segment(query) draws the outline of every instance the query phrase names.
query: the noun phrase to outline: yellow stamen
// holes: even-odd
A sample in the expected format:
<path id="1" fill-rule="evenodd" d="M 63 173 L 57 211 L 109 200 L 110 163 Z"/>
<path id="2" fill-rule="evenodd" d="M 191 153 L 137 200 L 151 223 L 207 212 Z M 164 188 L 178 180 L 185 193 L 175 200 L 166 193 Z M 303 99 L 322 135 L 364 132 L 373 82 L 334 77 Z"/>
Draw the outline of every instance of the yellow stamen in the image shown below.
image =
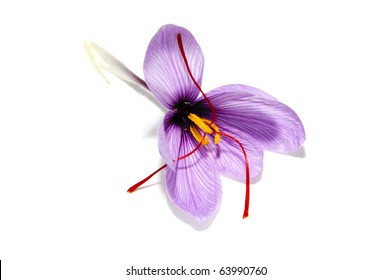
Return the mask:
<path id="1" fill-rule="evenodd" d="M 202 118 L 201 119 L 202 121 L 213 128 L 213 129 L 216 133 L 214 141 L 215 144 L 218 144 L 220 142 L 221 136 L 219 132 L 219 130 L 218 126 L 214 123 L 213 124 L 210 120 Z"/>
<path id="2" fill-rule="evenodd" d="M 194 137 L 198 142 L 201 142 L 202 140 L 202 145 L 205 145 L 209 143 L 209 140 L 206 136 L 203 140 L 203 137 L 195 126 L 191 125 L 190 127 L 190 131 Z"/>
<path id="3" fill-rule="evenodd" d="M 202 131 L 206 133 L 211 134 L 213 133 L 212 129 L 199 117 L 196 115 L 192 113 L 191 112 L 188 116 L 188 118 L 196 124 Z"/>
<path id="4" fill-rule="evenodd" d="M 198 116 L 192 113 L 191 112 L 188 116 L 189 119 L 204 132 L 210 134 L 215 133 L 214 143 L 217 144 L 220 142 L 221 138 L 220 131 L 217 125 L 213 122 L 207 119 L 198 117 Z M 202 137 L 200 133 L 196 127 L 192 125 L 191 124 L 190 129 L 190 130 L 192 134 L 198 142 L 201 142 Z M 203 145 L 205 145 L 209 143 L 208 138 L 205 138 L 202 144 Z"/>

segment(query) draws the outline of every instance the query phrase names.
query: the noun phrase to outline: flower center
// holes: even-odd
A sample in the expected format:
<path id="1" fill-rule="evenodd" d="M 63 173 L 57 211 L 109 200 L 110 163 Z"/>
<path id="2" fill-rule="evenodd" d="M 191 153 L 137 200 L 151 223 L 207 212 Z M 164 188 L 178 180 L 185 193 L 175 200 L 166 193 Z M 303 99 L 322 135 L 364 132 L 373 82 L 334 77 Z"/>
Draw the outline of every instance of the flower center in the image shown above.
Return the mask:
<path id="1" fill-rule="evenodd" d="M 190 131 L 193 136 L 197 141 L 203 145 L 205 145 L 209 143 L 209 138 L 201 136 L 201 135 L 197 127 L 207 134 L 211 134 L 215 133 L 215 136 L 214 143 L 217 144 L 220 142 L 221 137 L 219 131 L 220 133 L 220 131 L 217 125 L 211 121 L 207 119 L 198 117 L 196 114 L 191 113 L 188 115 L 188 119 L 192 121 L 196 126 L 192 125 L 190 125 Z"/>

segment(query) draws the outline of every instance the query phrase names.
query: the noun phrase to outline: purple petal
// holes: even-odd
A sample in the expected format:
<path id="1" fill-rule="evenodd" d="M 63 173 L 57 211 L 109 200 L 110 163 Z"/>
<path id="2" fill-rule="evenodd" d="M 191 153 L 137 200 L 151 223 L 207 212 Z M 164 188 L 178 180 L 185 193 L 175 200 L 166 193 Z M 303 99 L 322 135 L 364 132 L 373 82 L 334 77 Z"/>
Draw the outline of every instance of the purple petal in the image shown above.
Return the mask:
<path id="1" fill-rule="evenodd" d="M 163 122 L 159 125 L 158 130 L 158 145 L 159 151 L 165 162 L 171 170 L 176 170 L 176 161 L 180 155 L 180 148 L 183 131 L 183 129 L 176 125 L 171 124 L 170 121 L 175 113 L 170 110 L 165 116 Z"/>
<path id="2" fill-rule="evenodd" d="M 226 136 L 222 136 L 221 141 L 217 144 L 212 143 L 208 145 L 208 148 L 213 151 L 215 161 L 214 162 L 216 168 L 220 174 L 226 177 L 244 182 L 246 178 L 246 169 L 243 152 L 238 143 Z M 220 130 L 235 137 L 243 146 L 246 152 L 250 170 L 250 178 L 258 178 L 262 172 L 263 162 L 263 150 L 256 140 L 250 135 L 239 130 L 223 124 L 219 126 Z"/>
<path id="3" fill-rule="evenodd" d="M 199 150 L 184 159 L 178 161 L 176 171 L 169 169 L 166 170 L 166 182 L 167 192 L 172 202 L 178 206 L 179 208 L 200 220 L 204 220 L 210 218 L 216 211 L 220 205 L 221 197 L 221 185 L 220 176 L 211 163 L 210 156 L 202 146 Z M 189 133 L 184 133 L 181 142 L 181 155 L 184 155 L 192 151 L 197 145 L 195 140 Z"/>
<path id="4" fill-rule="evenodd" d="M 217 117 L 216 124 L 223 127 L 236 129 L 250 136 L 260 145 L 261 149 L 276 152 L 289 152 L 297 150 L 303 143 L 305 139 L 305 135 L 304 128 L 299 118 L 295 112 L 287 106 L 277 101 L 262 91 L 243 85 L 228 85 L 211 91 L 207 95 L 217 111 Z M 205 100 L 199 100 L 202 102 L 206 104 Z M 236 136 L 240 139 L 240 134 Z"/>
<path id="5" fill-rule="evenodd" d="M 239 93 L 244 94 L 249 94 L 252 96 L 256 96 L 260 98 L 277 101 L 277 99 L 269 94 L 257 88 L 241 84 L 228 84 L 230 85 L 225 85 L 217 88 L 207 93 L 208 97 L 210 96 L 223 94 L 228 93 L 233 93 L 235 94 L 239 92 Z M 223 95 L 218 98 L 226 97 L 227 96 Z M 241 95 L 237 96 L 238 97 Z"/>
<path id="6" fill-rule="evenodd" d="M 184 159 L 177 161 L 178 158 L 187 154 L 195 149 L 198 144 L 193 137 L 178 126 L 170 123 L 172 112 L 169 112 L 159 127 L 158 132 L 159 150 L 165 161 L 170 166 L 166 170 L 166 184 L 167 192 L 172 202 L 184 211 L 199 219 L 205 219 L 213 215 L 220 203 L 221 197 L 221 186 L 219 174 L 212 163 L 212 156 L 204 146 L 200 148 L 194 153 Z"/>
<path id="7" fill-rule="evenodd" d="M 203 55 L 200 47 L 191 33 L 187 30 L 181 27 L 173 25 L 165 25 L 159 29 L 157 33 L 152 39 L 148 47 L 144 63 L 144 74 L 146 83 L 150 90 L 165 107 L 172 109 L 176 103 L 183 101 L 195 101 L 199 93 L 197 87 L 195 86 L 188 73 L 178 45 L 177 34 L 181 33 L 185 53 L 192 73 L 199 85 L 201 85 L 204 61 Z"/>

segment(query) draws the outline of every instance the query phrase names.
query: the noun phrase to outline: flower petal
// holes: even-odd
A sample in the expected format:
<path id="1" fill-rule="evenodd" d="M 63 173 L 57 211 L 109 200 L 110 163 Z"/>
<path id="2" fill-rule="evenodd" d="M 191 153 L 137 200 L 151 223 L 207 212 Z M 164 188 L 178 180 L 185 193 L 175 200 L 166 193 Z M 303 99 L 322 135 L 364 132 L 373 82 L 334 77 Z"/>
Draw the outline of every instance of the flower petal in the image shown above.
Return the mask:
<path id="1" fill-rule="evenodd" d="M 207 95 L 217 112 L 217 118 L 216 123 L 218 126 L 231 127 L 251 136 L 260 145 L 261 149 L 276 152 L 289 152 L 297 150 L 303 143 L 305 139 L 305 135 L 304 128 L 299 118 L 295 112 L 287 106 L 277 101 L 273 98 L 262 91 L 243 85 L 230 85 L 210 91 Z M 201 99 L 199 102 L 205 104 L 202 106 L 206 106 L 206 101 Z"/>
<path id="2" fill-rule="evenodd" d="M 216 210 L 220 204 L 221 196 L 221 186 L 219 173 L 217 172 L 212 164 L 212 154 L 209 154 L 208 150 L 203 146 L 186 158 L 178 160 L 178 158 L 187 154 L 194 150 L 199 145 L 189 132 L 185 131 L 177 125 L 171 123 L 172 112 L 168 112 L 158 129 L 159 150 L 169 168 L 166 169 L 166 184 L 167 192 L 171 200 L 182 210 L 201 220 L 210 217 Z"/>
<path id="3" fill-rule="evenodd" d="M 215 161 L 214 162 L 215 167 L 221 175 L 239 181 L 245 182 L 246 176 L 246 169 L 244 155 L 241 148 L 238 143 L 226 136 L 221 136 L 221 141 L 216 145 L 212 143 L 206 146 L 213 152 Z M 263 150 L 256 140 L 250 135 L 239 130 L 225 125 L 220 125 L 219 128 L 223 132 L 235 137 L 243 146 L 247 155 L 250 172 L 250 178 L 258 178 L 262 172 L 263 162 Z"/>
<path id="4" fill-rule="evenodd" d="M 217 88 L 207 93 L 208 97 L 210 96 L 223 94 L 228 93 L 235 93 L 233 94 L 241 93 L 245 93 L 250 94 L 257 97 L 270 100 L 274 100 L 277 101 L 277 99 L 269 94 L 257 88 L 241 84 L 228 84 L 230 85 L 225 85 Z M 219 96 L 219 98 L 226 97 L 225 95 L 221 95 L 223 96 Z M 237 96 L 238 97 L 241 95 Z"/>
<path id="5" fill-rule="evenodd" d="M 159 29 L 157 33 L 152 39 L 148 47 L 144 63 L 144 74 L 146 82 L 150 90 L 165 107 L 172 109 L 178 102 L 185 101 L 194 102 L 199 94 L 198 90 L 192 81 L 188 73 L 178 45 L 177 34 L 181 33 L 185 53 L 192 73 L 199 85 L 201 85 L 204 62 L 203 54 L 199 45 L 191 33 L 187 30 L 181 27 L 173 25 L 165 25 Z"/>
<path id="6" fill-rule="evenodd" d="M 180 148 L 183 131 L 183 129 L 178 126 L 171 123 L 172 118 L 175 113 L 171 111 L 168 111 L 163 120 L 160 124 L 158 128 L 158 145 L 159 151 L 165 162 L 171 170 L 176 170 L 176 165 L 177 160 L 180 155 Z"/>
<path id="7" fill-rule="evenodd" d="M 166 170 L 166 184 L 167 192 L 172 202 L 185 212 L 200 220 L 204 220 L 209 218 L 215 213 L 219 206 L 221 201 L 221 183 L 220 176 L 211 163 L 211 159 L 206 150 L 202 146 L 199 150 L 184 159 L 178 161 L 176 171 L 169 169 Z M 184 155 L 192 151 L 197 145 L 195 139 L 188 133 L 184 133 L 181 142 L 181 155 Z"/>

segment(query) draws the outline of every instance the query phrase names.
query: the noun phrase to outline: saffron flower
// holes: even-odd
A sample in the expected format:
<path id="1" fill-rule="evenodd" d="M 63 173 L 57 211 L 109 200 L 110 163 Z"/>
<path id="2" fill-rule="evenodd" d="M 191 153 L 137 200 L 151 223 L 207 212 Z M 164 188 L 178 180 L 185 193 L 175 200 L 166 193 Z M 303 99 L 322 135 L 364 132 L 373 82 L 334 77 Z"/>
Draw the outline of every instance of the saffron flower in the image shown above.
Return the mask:
<path id="1" fill-rule="evenodd" d="M 207 219 L 214 215 L 220 204 L 222 195 L 220 175 L 246 183 L 245 202 L 243 218 L 248 217 L 250 194 L 250 180 L 260 176 L 262 168 L 264 151 L 287 153 L 295 151 L 303 144 L 305 137 L 303 125 L 295 112 L 272 96 L 259 89 L 245 85 L 237 84 L 226 85 L 204 93 L 201 88 L 204 63 L 204 58 L 200 47 L 191 33 L 184 28 L 173 25 L 165 25 L 160 28 L 149 44 L 144 61 L 145 82 L 103 49 L 92 43 L 86 45 L 87 50 L 99 71 L 108 70 L 126 82 L 140 86 L 149 91 L 168 111 L 158 129 L 158 147 L 165 164 L 143 180 L 131 187 L 128 191 L 132 192 L 161 170 L 165 169 L 166 190 L 169 198 L 179 208 L 199 220 Z"/>

